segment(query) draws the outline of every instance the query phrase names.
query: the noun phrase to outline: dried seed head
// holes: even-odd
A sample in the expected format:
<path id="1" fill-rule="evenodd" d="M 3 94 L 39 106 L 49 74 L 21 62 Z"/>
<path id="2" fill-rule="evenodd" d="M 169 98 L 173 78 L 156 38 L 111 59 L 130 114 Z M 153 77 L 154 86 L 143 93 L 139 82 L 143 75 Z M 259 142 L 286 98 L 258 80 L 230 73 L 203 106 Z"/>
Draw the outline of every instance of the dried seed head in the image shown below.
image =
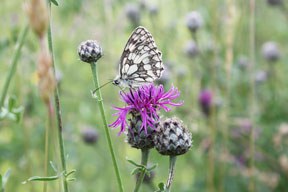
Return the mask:
<path id="1" fill-rule="evenodd" d="M 127 4 L 125 8 L 125 12 L 127 17 L 133 25 L 138 26 L 140 22 L 141 17 L 140 12 L 139 6 L 135 4 Z"/>
<path id="2" fill-rule="evenodd" d="M 51 56 L 48 51 L 47 51 L 44 49 L 42 49 L 39 56 L 38 60 L 37 71 L 39 79 L 38 86 L 40 95 L 44 102 L 48 102 L 50 98 L 54 91 L 56 83 L 55 84 L 55 79 L 53 74 L 52 65 L 52 61 Z"/>
<path id="3" fill-rule="evenodd" d="M 192 135 L 189 131 L 189 130 L 184 127 L 183 123 L 180 119 L 173 117 L 175 118 L 169 118 L 162 122 L 157 126 L 157 131 L 154 137 L 154 141 L 156 150 L 161 154 L 164 155 L 168 155 L 172 156 L 181 155 L 187 152 L 191 146 L 192 144 Z"/>
<path id="4" fill-rule="evenodd" d="M 45 0 L 30 0 L 30 2 L 25 5 L 25 9 L 28 15 L 29 19 L 30 25 L 34 32 L 41 38 L 43 37 L 47 29 L 48 25 L 49 18 L 47 9 L 46 2 Z"/>
<path id="5" fill-rule="evenodd" d="M 102 49 L 99 45 L 95 40 L 87 40 L 83 42 L 82 41 L 78 48 L 78 54 L 80 58 L 83 62 L 91 63 L 96 62 L 102 57 Z"/>
<path id="6" fill-rule="evenodd" d="M 184 50 L 188 57 L 189 56 L 191 58 L 192 58 L 198 55 L 199 51 L 197 44 L 192 40 L 191 40 L 186 43 L 185 48 Z"/>
<path id="7" fill-rule="evenodd" d="M 141 149 L 150 149 L 154 147 L 153 136 L 155 134 L 155 130 L 153 128 L 149 127 L 147 127 L 147 130 L 143 129 L 141 129 L 142 125 L 142 121 L 141 116 L 140 114 L 136 114 L 132 112 L 131 113 L 132 117 L 130 120 L 130 128 L 128 129 L 127 136 L 127 140 L 130 145 L 134 148 Z"/>
<path id="8" fill-rule="evenodd" d="M 186 17 L 186 24 L 189 30 L 194 33 L 195 32 L 201 27 L 202 27 L 203 23 L 203 21 L 202 17 L 199 12 L 195 11 L 193 11 L 189 13 L 188 14 Z"/>
<path id="9" fill-rule="evenodd" d="M 99 135 L 97 131 L 96 132 L 95 128 L 89 127 L 84 128 L 81 132 L 81 134 L 83 141 L 87 144 L 94 144 L 98 141 Z"/>
<path id="10" fill-rule="evenodd" d="M 280 57 L 280 52 L 276 43 L 274 42 L 267 42 L 263 44 L 262 49 L 262 54 L 265 59 L 270 62 L 274 62 L 278 60 Z"/>

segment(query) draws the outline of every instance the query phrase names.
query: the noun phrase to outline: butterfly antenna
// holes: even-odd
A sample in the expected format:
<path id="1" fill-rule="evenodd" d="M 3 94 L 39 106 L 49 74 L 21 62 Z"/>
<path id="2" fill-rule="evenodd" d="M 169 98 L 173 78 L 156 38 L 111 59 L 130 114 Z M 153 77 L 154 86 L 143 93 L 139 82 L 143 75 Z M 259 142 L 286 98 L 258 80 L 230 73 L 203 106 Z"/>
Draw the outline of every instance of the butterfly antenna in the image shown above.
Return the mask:
<path id="1" fill-rule="evenodd" d="M 111 80 L 106 83 L 97 88 L 93 91 L 93 94 L 97 93 L 95 92 L 97 91 L 108 84 L 113 82 L 113 80 Z"/>

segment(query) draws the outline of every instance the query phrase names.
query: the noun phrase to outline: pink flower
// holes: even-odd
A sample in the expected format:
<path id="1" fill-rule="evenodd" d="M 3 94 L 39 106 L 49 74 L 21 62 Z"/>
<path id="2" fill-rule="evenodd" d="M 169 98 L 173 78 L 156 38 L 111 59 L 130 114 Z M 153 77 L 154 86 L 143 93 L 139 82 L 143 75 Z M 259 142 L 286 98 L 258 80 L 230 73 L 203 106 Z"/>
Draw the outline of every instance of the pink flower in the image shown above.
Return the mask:
<path id="1" fill-rule="evenodd" d="M 163 85 L 157 86 L 152 85 L 154 84 L 148 84 L 150 85 L 145 85 L 135 90 L 130 89 L 129 93 L 120 92 L 121 100 L 126 103 L 126 107 L 114 107 L 118 112 L 113 115 L 118 116 L 115 122 L 109 125 L 110 126 L 115 128 L 121 126 L 119 134 L 123 133 L 126 129 L 127 125 L 127 115 L 131 113 L 138 113 L 141 115 L 142 123 L 140 130 L 144 129 L 147 134 L 147 126 L 148 126 L 154 129 L 154 123 L 159 119 L 159 115 L 157 113 L 161 108 L 166 112 L 170 111 L 169 105 L 172 106 L 179 106 L 183 104 L 183 102 L 176 103 L 172 101 L 180 96 L 178 89 L 172 86 L 169 91 L 165 92 Z"/>

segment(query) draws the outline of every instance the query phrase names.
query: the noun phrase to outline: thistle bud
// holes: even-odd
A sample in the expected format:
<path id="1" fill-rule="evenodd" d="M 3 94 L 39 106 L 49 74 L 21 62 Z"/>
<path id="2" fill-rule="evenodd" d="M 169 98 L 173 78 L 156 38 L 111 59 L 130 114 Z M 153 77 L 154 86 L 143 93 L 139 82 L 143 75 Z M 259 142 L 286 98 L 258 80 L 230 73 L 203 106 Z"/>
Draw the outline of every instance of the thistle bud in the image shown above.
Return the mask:
<path id="1" fill-rule="evenodd" d="M 49 20 L 48 12 L 47 7 L 45 2 L 47 1 L 43 0 L 30 0 L 30 2 L 26 4 L 25 8 L 29 18 L 30 25 L 34 32 L 41 38 L 43 37 L 47 29 Z"/>
<path id="2" fill-rule="evenodd" d="M 127 6 L 125 8 L 125 12 L 127 17 L 133 25 L 138 26 L 140 22 L 141 17 L 140 15 L 140 11 L 139 7 L 135 4 L 127 4 Z"/>
<path id="3" fill-rule="evenodd" d="M 186 54 L 191 58 L 192 58 L 198 55 L 199 51 L 198 47 L 196 43 L 193 41 L 191 40 L 187 42 L 185 46 L 185 50 L 184 48 Z"/>
<path id="4" fill-rule="evenodd" d="M 281 5 L 283 4 L 283 0 L 267 0 L 267 3 L 272 6 L 276 6 Z"/>
<path id="5" fill-rule="evenodd" d="M 267 42 L 263 44 L 262 49 L 262 54 L 265 59 L 269 62 L 273 62 L 277 61 L 280 57 L 280 52 L 276 43 L 274 42 Z"/>
<path id="6" fill-rule="evenodd" d="M 81 135 L 83 140 L 86 144 L 90 144 L 90 145 L 94 144 L 98 141 L 99 135 L 97 131 L 93 128 L 89 127 L 87 127 L 81 131 Z"/>
<path id="7" fill-rule="evenodd" d="M 83 42 L 82 41 L 78 48 L 78 54 L 80 58 L 83 62 L 91 63 L 96 62 L 102 57 L 102 49 L 99 45 L 95 40 L 87 40 Z"/>
<path id="8" fill-rule="evenodd" d="M 157 126 L 157 131 L 154 137 L 155 148 L 160 154 L 165 155 L 175 156 L 184 154 L 185 153 L 189 150 L 192 144 L 192 134 L 185 127 L 180 119 L 173 117 L 175 118 L 169 118 L 162 122 Z"/>
<path id="9" fill-rule="evenodd" d="M 140 114 L 135 114 L 132 112 L 131 111 L 132 117 L 130 120 L 130 128 L 128 129 L 127 138 L 128 143 L 134 148 L 141 149 L 150 149 L 154 147 L 153 136 L 155 134 L 155 130 L 150 127 L 148 127 L 146 131 L 143 129 L 141 129 L 142 125 L 142 121 L 141 116 Z"/>
<path id="10" fill-rule="evenodd" d="M 194 33 L 201 27 L 202 27 L 203 23 L 203 21 L 202 17 L 199 12 L 195 11 L 193 11 L 189 13 L 188 14 L 186 17 L 186 24 L 189 30 Z"/>
<path id="11" fill-rule="evenodd" d="M 211 91 L 206 89 L 206 90 L 201 91 L 200 95 L 199 96 L 199 104 L 202 110 L 202 111 L 207 117 L 210 116 L 211 112 L 212 104 L 212 100 L 213 96 Z"/>

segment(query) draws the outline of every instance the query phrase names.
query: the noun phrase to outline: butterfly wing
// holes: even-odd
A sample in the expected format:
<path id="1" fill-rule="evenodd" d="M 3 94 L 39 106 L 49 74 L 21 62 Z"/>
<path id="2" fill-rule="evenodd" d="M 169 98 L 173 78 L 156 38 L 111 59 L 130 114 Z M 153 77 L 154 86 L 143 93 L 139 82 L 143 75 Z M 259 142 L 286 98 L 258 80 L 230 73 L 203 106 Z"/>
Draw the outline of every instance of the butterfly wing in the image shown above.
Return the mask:
<path id="1" fill-rule="evenodd" d="M 137 27 L 132 34 L 128 40 L 120 60 L 120 67 L 119 71 L 121 79 L 128 82 L 130 87 L 136 87 L 142 84 L 152 82 L 156 79 L 161 77 L 162 73 L 164 69 L 162 59 L 162 53 L 158 50 L 154 40 L 151 34 L 143 27 Z"/>

